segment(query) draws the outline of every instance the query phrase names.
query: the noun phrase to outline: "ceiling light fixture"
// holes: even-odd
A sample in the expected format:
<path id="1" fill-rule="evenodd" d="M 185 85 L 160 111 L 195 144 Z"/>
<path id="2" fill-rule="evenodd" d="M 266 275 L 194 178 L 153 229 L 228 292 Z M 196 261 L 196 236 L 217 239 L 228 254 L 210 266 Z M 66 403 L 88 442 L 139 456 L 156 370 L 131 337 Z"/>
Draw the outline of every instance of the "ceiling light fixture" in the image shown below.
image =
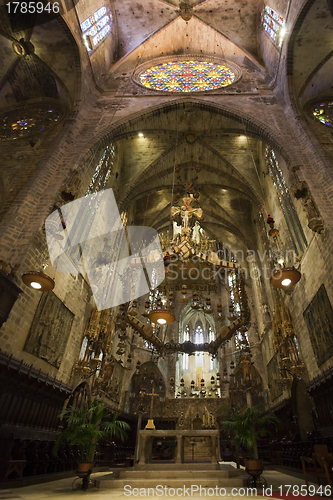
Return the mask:
<path id="1" fill-rule="evenodd" d="M 33 271 L 28 272 L 22 275 L 22 280 L 25 285 L 36 290 L 44 292 L 45 291 L 50 291 L 54 289 L 55 283 L 53 279 L 47 275 L 41 272 Z"/>
<path id="2" fill-rule="evenodd" d="M 290 268 L 286 268 L 276 269 L 273 273 L 273 275 L 271 279 L 271 283 L 275 288 L 279 288 L 284 289 L 290 286 L 294 286 L 301 278 L 301 274 L 298 270 L 293 267 L 288 267 Z"/>
<path id="3" fill-rule="evenodd" d="M 154 309 L 148 314 L 149 320 L 153 323 L 161 325 L 165 325 L 172 324 L 175 320 L 175 316 L 169 311 L 161 309 Z"/>

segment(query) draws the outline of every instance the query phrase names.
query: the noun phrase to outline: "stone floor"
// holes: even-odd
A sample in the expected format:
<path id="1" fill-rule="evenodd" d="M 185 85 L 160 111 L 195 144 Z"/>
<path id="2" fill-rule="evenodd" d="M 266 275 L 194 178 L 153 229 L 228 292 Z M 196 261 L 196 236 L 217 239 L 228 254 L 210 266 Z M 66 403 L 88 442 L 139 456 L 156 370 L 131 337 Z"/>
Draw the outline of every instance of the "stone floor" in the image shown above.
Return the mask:
<path id="1" fill-rule="evenodd" d="M 9 500 L 14 499 L 21 500 L 66 500 L 81 496 L 89 497 L 89 500 L 107 500 L 108 498 L 123 497 L 146 497 L 159 498 L 163 500 L 172 496 L 189 496 L 193 498 L 198 498 L 206 497 L 215 499 L 224 496 L 231 497 L 237 500 L 248 497 L 245 490 L 238 494 L 230 490 L 232 489 L 227 487 L 224 495 L 213 493 L 211 490 L 204 494 L 204 490 L 200 496 L 200 491 L 186 494 L 178 494 L 168 490 L 166 495 L 160 491 L 154 495 L 152 492 L 143 491 L 138 491 L 136 495 L 129 494 L 129 488 L 126 495 L 124 488 L 111 490 L 105 489 L 89 488 L 85 493 L 80 489 L 72 489 L 73 486 L 80 484 L 81 479 L 68 478 L 51 482 L 7 490 L 0 490 L 0 500 Z M 275 471 L 265 471 L 264 476 L 269 487 L 271 486 L 273 492 L 279 491 L 277 487 L 288 485 L 305 485 L 304 479 L 299 479 L 289 475 Z M 93 480 L 105 474 L 105 471 L 91 475 Z M 258 488 L 258 495 L 262 494 L 262 490 Z M 278 494 L 272 498 L 281 498 Z M 285 486 L 282 490 L 286 491 Z"/>

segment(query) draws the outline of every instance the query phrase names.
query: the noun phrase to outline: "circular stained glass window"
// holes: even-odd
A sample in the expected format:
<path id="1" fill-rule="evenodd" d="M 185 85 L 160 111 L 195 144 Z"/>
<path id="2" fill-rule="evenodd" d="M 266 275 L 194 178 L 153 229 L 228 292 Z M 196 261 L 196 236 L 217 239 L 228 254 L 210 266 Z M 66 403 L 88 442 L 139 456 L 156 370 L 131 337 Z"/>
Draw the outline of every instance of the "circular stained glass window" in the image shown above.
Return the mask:
<path id="1" fill-rule="evenodd" d="M 22 108 L 17 108 L 2 112 L 0 116 L 0 141 L 13 140 L 32 136 L 40 133 L 52 126 L 60 119 L 60 109 L 55 109 L 55 107 L 46 104 L 36 104 Z"/>
<path id="2" fill-rule="evenodd" d="M 141 72 L 139 76 L 139 80 L 141 84 L 150 89 L 159 91 L 176 92 L 190 92 L 209 91 L 228 86 L 233 83 L 236 77 L 235 73 L 228 67 L 218 63 L 198 60 L 181 60 L 162 63 L 149 68 Z"/>
<path id="3" fill-rule="evenodd" d="M 322 123 L 326 125 L 333 125 L 333 102 L 323 102 L 315 105 L 312 111 L 313 116 L 317 119 Z"/>

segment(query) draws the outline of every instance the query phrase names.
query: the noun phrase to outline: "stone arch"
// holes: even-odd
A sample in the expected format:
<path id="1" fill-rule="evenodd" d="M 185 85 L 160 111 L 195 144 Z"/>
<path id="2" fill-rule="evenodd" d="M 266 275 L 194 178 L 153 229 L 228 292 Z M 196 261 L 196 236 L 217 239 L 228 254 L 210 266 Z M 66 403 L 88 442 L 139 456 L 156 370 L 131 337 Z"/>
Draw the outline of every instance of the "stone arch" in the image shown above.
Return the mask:
<path id="1" fill-rule="evenodd" d="M 170 112 L 185 109 L 192 106 L 197 109 L 220 115 L 234 120 L 240 124 L 240 128 L 229 130 L 230 133 L 235 133 L 258 139 L 266 143 L 281 154 L 287 164 L 299 164 L 300 160 L 297 152 L 293 149 L 292 144 L 287 144 L 282 137 L 278 139 L 278 134 L 263 121 L 244 112 L 244 110 L 237 110 L 229 106 L 225 105 L 221 107 L 212 102 L 203 101 L 197 98 L 181 98 L 170 103 L 153 106 L 144 111 L 137 112 L 117 122 L 112 128 L 104 129 L 95 136 L 87 146 L 79 161 L 82 162 L 83 158 L 88 154 L 90 155 L 92 150 L 96 151 L 101 150 L 107 146 L 110 142 L 114 143 L 127 137 L 131 137 L 137 133 L 136 127 L 142 119 L 146 119 Z"/>

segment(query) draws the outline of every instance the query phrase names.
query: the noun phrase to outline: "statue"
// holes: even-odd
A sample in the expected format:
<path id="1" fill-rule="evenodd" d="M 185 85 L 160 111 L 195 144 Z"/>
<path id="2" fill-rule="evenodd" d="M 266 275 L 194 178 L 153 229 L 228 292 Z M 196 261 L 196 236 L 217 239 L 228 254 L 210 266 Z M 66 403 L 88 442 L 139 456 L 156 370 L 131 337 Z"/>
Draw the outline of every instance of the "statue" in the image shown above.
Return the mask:
<path id="1" fill-rule="evenodd" d="M 241 357 L 240 364 L 241 367 L 243 372 L 243 378 L 246 382 L 247 381 L 251 380 L 251 372 L 252 364 L 251 360 L 250 355 L 246 355 Z"/>
<path id="2" fill-rule="evenodd" d="M 182 227 L 181 225 L 178 225 L 176 221 L 173 221 L 173 239 L 176 239 L 178 235 L 181 235 L 181 231 Z"/>
<path id="3" fill-rule="evenodd" d="M 107 386 L 110 383 L 111 379 L 114 369 L 114 360 L 111 356 L 111 358 L 107 359 L 104 365 L 103 370 L 103 384 L 104 382 Z"/>
<path id="4" fill-rule="evenodd" d="M 184 204 L 180 207 L 171 207 L 171 220 L 176 222 L 179 227 L 179 214 L 181 218 L 181 231 L 184 235 L 190 233 L 191 219 L 194 215 L 197 219 L 202 219 L 202 208 L 194 208 L 191 206 L 191 202 L 193 199 L 189 196 L 183 198 Z M 175 225 L 174 228 L 175 231 Z"/>
<path id="5" fill-rule="evenodd" d="M 323 221 L 319 212 L 315 204 L 310 190 L 306 181 L 300 181 L 295 173 L 294 173 L 292 177 L 293 183 L 291 186 L 291 190 L 294 195 L 296 199 L 301 200 L 308 219 L 308 226 L 312 231 L 320 233 L 324 230 L 324 226 Z"/>
<path id="6" fill-rule="evenodd" d="M 201 244 L 200 243 L 201 238 L 203 234 L 203 231 L 200 225 L 199 221 L 196 221 L 194 226 L 192 230 L 192 241 L 197 245 Z"/>

